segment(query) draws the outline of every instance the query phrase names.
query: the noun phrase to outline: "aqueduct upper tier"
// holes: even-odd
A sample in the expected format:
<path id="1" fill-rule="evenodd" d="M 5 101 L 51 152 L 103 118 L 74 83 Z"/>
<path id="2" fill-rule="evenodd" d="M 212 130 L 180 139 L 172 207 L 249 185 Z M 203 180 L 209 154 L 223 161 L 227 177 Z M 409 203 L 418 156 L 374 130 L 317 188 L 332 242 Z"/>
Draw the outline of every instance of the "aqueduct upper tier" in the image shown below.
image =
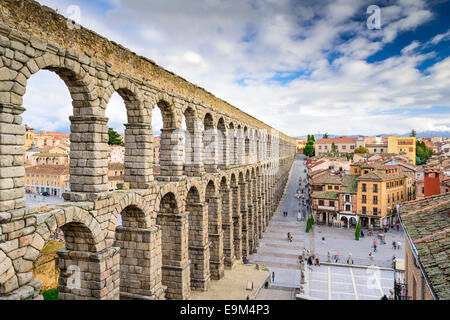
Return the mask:
<path id="1" fill-rule="evenodd" d="M 295 140 L 289 137 L 174 74 L 83 27 L 76 27 L 62 15 L 34 1 L 2 0 L 0 7 L 0 299 L 39 299 L 40 282 L 33 279 L 33 263 L 51 234 L 59 227 L 65 232 L 66 248 L 58 252 L 60 268 L 59 291 L 60 299 L 188 299 L 192 290 L 207 290 L 211 279 L 222 279 L 225 268 L 232 268 L 236 262 L 254 252 L 283 193 L 295 154 Z M 65 83 L 70 92 L 73 106 L 70 141 L 70 192 L 64 195 L 65 203 L 42 210 L 26 207 L 24 184 L 24 159 L 25 129 L 22 123 L 22 98 L 26 91 L 28 79 L 43 69 L 56 73 Z M 108 192 L 108 162 L 107 154 L 108 130 L 105 112 L 110 98 L 116 91 L 125 101 L 128 121 L 125 125 L 125 190 Z M 161 137 L 160 174 L 155 180 L 152 170 L 153 157 L 152 112 L 155 107 L 161 110 L 163 125 Z M 123 222 L 121 226 L 116 224 L 119 214 Z M 186 130 L 182 129 L 183 116 L 186 120 Z"/>

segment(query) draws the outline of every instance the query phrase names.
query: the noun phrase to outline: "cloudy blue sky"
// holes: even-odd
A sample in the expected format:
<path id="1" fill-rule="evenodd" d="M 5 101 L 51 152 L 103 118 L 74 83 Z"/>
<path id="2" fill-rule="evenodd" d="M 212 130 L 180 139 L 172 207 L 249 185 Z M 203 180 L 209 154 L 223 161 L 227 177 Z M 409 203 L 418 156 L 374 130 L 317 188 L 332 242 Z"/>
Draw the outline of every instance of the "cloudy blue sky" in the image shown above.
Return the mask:
<path id="1" fill-rule="evenodd" d="M 146 0 L 40 0 L 39 2 L 55 9 L 66 16 L 78 19 L 74 5 L 80 9 L 79 19 L 82 25 L 107 37 L 150 59 L 241 109 L 289 135 L 298 136 L 309 133 L 358 134 L 402 133 L 416 130 L 450 131 L 450 9 L 450 1 L 394 0 L 345 0 L 331 1 L 309 0 Z M 68 116 L 72 113 L 69 93 L 60 80 L 48 72 L 41 71 L 30 80 L 24 102 L 28 109 L 23 120 L 38 129 L 69 131 Z M 121 99 L 117 95 L 109 104 L 107 112 L 111 125 L 121 131 L 121 124 L 126 123 L 126 115 Z M 370 15 L 366 11 L 371 4 L 380 7 L 381 29 L 369 29 L 366 22 Z M 158 120 L 153 127 L 160 127 Z"/>

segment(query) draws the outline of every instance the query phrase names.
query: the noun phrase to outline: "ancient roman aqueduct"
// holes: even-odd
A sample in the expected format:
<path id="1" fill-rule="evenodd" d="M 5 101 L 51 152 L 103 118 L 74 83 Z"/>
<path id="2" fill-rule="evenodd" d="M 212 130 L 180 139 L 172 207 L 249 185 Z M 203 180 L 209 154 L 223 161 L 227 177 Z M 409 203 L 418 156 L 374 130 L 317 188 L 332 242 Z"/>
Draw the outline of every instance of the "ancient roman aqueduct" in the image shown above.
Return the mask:
<path id="1" fill-rule="evenodd" d="M 40 282 L 33 279 L 33 263 L 51 233 L 59 226 L 65 234 L 66 248 L 58 252 L 61 271 L 59 282 L 60 299 L 189 299 L 191 290 L 207 290 L 211 280 L 223 278 L 225 268 L 232 268 L 235 263 L 255 251 L 283 192 L 294 157 L 296 141 L 170 72 L 85 28 L 69 28 L 71 22 L 52 10 L 30 0 L 2 0 L 0 6 L 0 270 L 0 299 L 41 299 Z M 24 191 L 24 137 L 22 97 L 25 93 L 28 79 L 42 68 L 57 73 L 66 84 L 73 100 L 73 114 L 70 118 L 71 124 L 70 178 L 71 192 L 64 195 L 65 202 L 43 213 L 26 206 Z M 107 120 L 104 115 L 109 99 L 117 91 L 124 100 L 127 109 L 125 171 L 126 190 L 108 192 Z M 155 179 L 152 170 L 152 140 L 151 116 L 154 106 L 160 107 L 163 118 L 161 149 L 161 175 Z M 180 129 L 183 116 L 186 120 L 187 130 L 194 138 L 183 154 L 178 151 Z M 206 144 L 215 146 L 207 157 L 204 150 Z M 118 215 L 122 216 L 123 225 L 116 227 Z M 181 154 L 195 159 L 187 163 Z"/>

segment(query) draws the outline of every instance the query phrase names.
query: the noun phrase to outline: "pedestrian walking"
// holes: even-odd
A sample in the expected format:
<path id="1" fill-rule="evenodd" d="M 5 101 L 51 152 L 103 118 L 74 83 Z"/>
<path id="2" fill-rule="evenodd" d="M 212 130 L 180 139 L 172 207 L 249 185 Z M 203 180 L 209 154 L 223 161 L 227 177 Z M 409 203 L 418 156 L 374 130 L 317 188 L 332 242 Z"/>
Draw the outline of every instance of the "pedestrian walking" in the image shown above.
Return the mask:
<path id="1" fill-rule="evenodd" d="M 399 223 L 396 224 L 397 231 L 399 231 Z"/>
<path id="2" fill-rule="evenodd" d="M 273 283 L 275 278 L 275 274 L 273 271 L 272 273 L 272 281 Z"/>
<path id="3" fill-rule="evenodd" d="M 353 262 L 352 253 L 349 253 L 347 261 L 347 264 L 353 264 Z"/>
<path id="4" fill-rule="evenodd" d="M 377 246 L 376 244 L 373 245 L 374 251 L 375 252 L 376 252 Z"/>
<path id="5" fill-rule="evenodd" d="M 315 261 L 316 265 L 319 266 L 320 266 L 320 262 L 319 258 L 316 258 Z"/>
<path id="6" fill-rule="evenodd" d="M 399 241 L 397 244 L 397 249 L 401 250 L 400 249 L 401 247 L 401 243 Z"/>
<path id="7" fill-rule="evenodd" d="M 392 244 L 393 249 L 395 250 L 397 246 L 396 245 L 396 241 L 393 241 Z"/>

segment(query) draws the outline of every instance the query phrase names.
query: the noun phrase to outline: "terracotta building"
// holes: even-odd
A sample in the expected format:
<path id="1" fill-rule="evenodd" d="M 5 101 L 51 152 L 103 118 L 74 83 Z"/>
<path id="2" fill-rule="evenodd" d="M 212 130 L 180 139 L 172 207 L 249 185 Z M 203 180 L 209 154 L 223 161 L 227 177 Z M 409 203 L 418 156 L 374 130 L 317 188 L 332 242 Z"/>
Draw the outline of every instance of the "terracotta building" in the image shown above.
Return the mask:
<path id="1" fill-rule="evenodd" d="M 329 138 L 321 139 L 315 142 L 315 154 L 318 155 L 322 154 L 331 153 L 333 144 L 334 144 L 337 153 L 352 153 L 356 147 L 357 138 L 340 137 L 338 138 Z"/>
<path id="2" fill-rule="evenodd" d="M 46 165 L 44 166 L 34 166 L 25 168 L 25 188 L 26 192 L 33 193 L 40 193 L 47 192 L 51 195 L 61 197 L 64 192 L 70 192 L 69 175 L 69 166 L 50 166 Z"/>

